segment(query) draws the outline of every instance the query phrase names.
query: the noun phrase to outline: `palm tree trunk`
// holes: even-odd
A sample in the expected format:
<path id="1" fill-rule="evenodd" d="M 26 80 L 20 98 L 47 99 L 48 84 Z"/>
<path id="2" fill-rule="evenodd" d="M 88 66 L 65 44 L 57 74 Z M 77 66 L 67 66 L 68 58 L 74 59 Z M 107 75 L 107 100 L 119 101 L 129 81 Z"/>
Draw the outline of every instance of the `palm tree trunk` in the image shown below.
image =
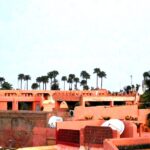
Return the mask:
<path id="1" fill-rule="evenodd" d="M 64 91 L 65 89 L 65 80 L 64 82 Z"/>
<path id="2" fill-rule="evenodd" d="M 45 91 L 47 89 L 46 84 L 45 82 Z"/>
<path id="3" fill-rule="evenodd" d="M 21 91 L 22 89 L 22 78 L 21 80 Z"/>
<path id="4" fill-rule="evenodd" d="M 43 91 L 44 89 L 44 81 L 43 83 Z"/>
<path id="5" fill-rule="evenodd" d="M 77 89 L 77 81 L 76 83 L 76 91 Z"/>
<path id="6" fill-rule="evenodd" d="M 103 79 L 101 76 L 101 88 L 102 90 Z"/>
<path id="7" fill-rule="evenodd" d="M 96 87 L 98 90 L 98 75 L 97 73 L 96 83 Z"/>
<path id="8" fill-rule="evenodd" d="M 28 89 L 28 79 L 27 81 L 27 91 Z"/>
<path id="9" fill-rule="evenodd" d="M 50 85 L 50 89 L 51 91 L 52 83 L 52 79 L 49 80 L 51 80 Z"/>

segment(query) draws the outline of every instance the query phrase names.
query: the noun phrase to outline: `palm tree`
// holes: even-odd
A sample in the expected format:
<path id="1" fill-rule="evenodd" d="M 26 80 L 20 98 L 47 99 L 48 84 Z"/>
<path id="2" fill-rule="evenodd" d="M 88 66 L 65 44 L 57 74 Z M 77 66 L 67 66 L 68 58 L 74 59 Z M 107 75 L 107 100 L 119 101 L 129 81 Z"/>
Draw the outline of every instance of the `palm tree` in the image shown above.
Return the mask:
<path id="1" fill-rule="evenodd" d="M 55 81 L 56 78 L 58 74 L 59 76 L 59 72 L 55 70 L 53 72 L 52 70 L 53 73 L 53 77 Z"/>
<path id="2" fill-rule="evenodd" d="M 59 84 L 57 79 L 54 79 L 53 83 L 51 87 L 51 90 L 59 90 Z"/>
<path id="3" fill-rule="evenodd" d="M 106 73 L 104 71 L 100 71 L 98 74 L 98 75 L 101 79 L 101 90 L 102 88 L 103 80 L 104 76 L 106 79 Z"/>
<path id="4" fill-rule="evenodd" d="M 87 79 L 90 79 L 90 74 L 85 71 L 82 71 L 80 74 L 80 75 L 83 79 L 84 80 L 85 78 L 86 82 L 86 86 L 87 84 Z"/>
<path id="5" fill-rule="evenodd" d="M 64 91 L 65 89 L 65 82 L 67 81 L 67 77 L 66 76 L 62 76 L 61 80 L 64 82 Z"/>
<path id="6" fill-rule="evenodd" d="M 48 76 L 41 76 L 41 80 L 43 83 L 43 90 L 46 90 L 46 85 L 48 82 Z"/>
<path id="7" fill-rule="evenodd" d="M 20 85 L 21 90 L 22 88 L 22 82 L 24 79 L 24 73 L 23 75 L 22 73 L 18 75 L 18 82 L 20 79 L 21 84 Z"/>
<path id="8" fill-rule="evenodd" d="M 69 84 L 69 90 L 72 90 L 72 84 L 74 80 L 75 76 L 74 74 L 69 74 L 68 80 L 67 81 Z"/>
<path id="9" fill-rule="evenodd" d="M 53 77 L 53 72 L 51 71 L 52 72 L 48 72 L 47 75 L 50 80 L 50 90 L 52 86 L 52 80 L 54 76 Z"/>
<path id="10" fill-rule="evenodd" d="M 77 77 L 74 78 L 75 86 L 75 90 L 79 89 L 77 87 L 77 83 L 79 83 L 79 78 Z"/>
<path id="11" fill-rule="evenodd" d="M 31 78 L 30 75 L 24 75 L 24 79 L 26 82 L 26 88 L 28 91 L 28 81 L 32 79 Z"/>
<path id="12" fill-rule="evenodd" d="M 40 86 L 36 83 L 33 83 L 31 87 L 34 91 L 36 89 Z"/>
<path id="13" fill-rule="evenodd" d="M 0 86 L 1 88 L 4 81 L 5 83 L 5 81 L 4 77 L 0 77 Z"/>
<path id="14" fill-rule="evenodd" d="M 85 80 L 81 80 L 80 85 L 83 86 L 83 91 L 87 86 L 87 81 Z"/>
<path id="15" fill-rule="evenodd" d="M 36 81 L 38 84 L 39 90 L 40 88 L 40 84 L 42 81 L 41 77 L 37 77 L 36 80 Z"/>
<path id="16" fill-rule="evenodd" d="M 99 88 L 98 85 L 98 75 L 100 72 L 100 68 L 95 68 L 93 73 L 97 74 L 96 75 L 96 88 L 98 89 Z"/>

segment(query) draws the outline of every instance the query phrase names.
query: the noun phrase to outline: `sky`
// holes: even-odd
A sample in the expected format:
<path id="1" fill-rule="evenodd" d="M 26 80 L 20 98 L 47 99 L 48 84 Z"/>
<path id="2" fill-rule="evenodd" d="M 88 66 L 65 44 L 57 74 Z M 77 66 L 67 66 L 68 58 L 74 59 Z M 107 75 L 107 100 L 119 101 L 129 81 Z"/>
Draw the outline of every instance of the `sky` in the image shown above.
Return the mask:
<path id="1" fill-rule="evenodd" d="M 143 79 L 143 73 L 150 70 L 150 1 L 148 0 L 0 0 L 0 76 L 5 78 L 8 82 L 12 84 L 14 88 L 18 88 L 19 84 L 17 80 L 19 74 L 21 73 L 31 75 L 31 80 L 29 85 L 36 81 L 36 77 L 44 75 L 53 70 L 56 70 L 60 73 L 57 79 L 61 82 L 61 77 L 65 75 L 74 74 L 79 77 L 82 70 L 86 70 L 91 75 L 91 79 L 87 82 L 90 87 L 96 87 L 96 76 L 93 72 L 94 68 L 99 68 L 107 74 L 107 78 L 103 82 L 103 88 L 113 91 L 118 91 L 127 85 L 131 85 L 131 74 L 132 76 L 132 84 L 141 84 Z M 63 83 L 60 84 L 60 88 L 63 88 Z"/>

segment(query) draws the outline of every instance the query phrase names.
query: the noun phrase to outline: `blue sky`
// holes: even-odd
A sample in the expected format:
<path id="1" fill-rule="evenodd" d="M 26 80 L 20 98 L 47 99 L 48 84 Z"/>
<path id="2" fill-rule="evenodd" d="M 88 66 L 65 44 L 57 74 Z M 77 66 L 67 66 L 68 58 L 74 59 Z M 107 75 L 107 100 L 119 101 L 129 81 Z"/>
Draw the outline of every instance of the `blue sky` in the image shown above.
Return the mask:
<path id="1" fill-rule="evenodd" d="M 133 84 L 141 84 L 143 78 L 142 76 L 143 72 L 150 70 L 150 49 L 150 0 L 144 0 L 87 0 L 0 0 L 0 52 L 1 56 L 0 65 L 0 76 L 3 76 L 8 82 L 12 83 L 14 88 L 18 87 L 17 78 L 19 73 L 29 74 L 32 79 L 29 84 L 35 82 L 36 77 L 48 74 L 46 73 L 55 69 L 59 71 L 58 81 L 64 75 L 68 76 L 68 74 L 72 73 L 79 77 L 82 70 L 85 70 L 90 73 L 91 77 L 90 81 L 88 82 L 90 87 L 96 85 L 95 73 L 94 75 L 93 72 L 94 68 L 99 68 L 107 73 L 107 78 L 104 80 L 103 87 L 113 91 L 117 91 L 131 83 L 130 75 L 133 75 Z M 59 87 L 63 87 L 61 83 Z"/>

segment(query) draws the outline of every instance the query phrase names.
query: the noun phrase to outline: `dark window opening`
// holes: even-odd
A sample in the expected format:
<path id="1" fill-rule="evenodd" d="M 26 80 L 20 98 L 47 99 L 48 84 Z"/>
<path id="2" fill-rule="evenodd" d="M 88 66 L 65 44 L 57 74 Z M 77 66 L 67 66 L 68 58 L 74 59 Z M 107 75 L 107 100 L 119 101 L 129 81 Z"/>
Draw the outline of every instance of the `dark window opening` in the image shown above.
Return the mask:
<path id="1" fill-rule="evenodd" d="M 113 105 L 117 105 L 117 106 L 121 105 L 125 105 L 126 104 L 125 101 L 117 101 L 113 103 L 115 104 Z"/>
<path id="2" fill-rule="evenodd" d="M 12 102 L 7 102 L 7 110 L 12 110 Z"/>
<path id="3" fill-rule="evenodd" d="M 33 103 L 31 102 L 19 102 L 18 105 L 18 109 L 21 110 L 32 110 Z"/>
<path id="4" fill-rule="evenodd" d="M 89 107 L 98 106 L 110 106 L 110 102 L 109 101 L 99 102 L 91 102 L 87 101 L 86 103 L 85 101 L 85 107 Z"/>
<path id="5" fill-rule="evenodd" d="M 71 102 L 66 102 L 68 106 L 69 110 L 74 110 L 75 106 L 79 106 L 78 102 L 74 101 L 74 102 L 69 101 Z"/>

